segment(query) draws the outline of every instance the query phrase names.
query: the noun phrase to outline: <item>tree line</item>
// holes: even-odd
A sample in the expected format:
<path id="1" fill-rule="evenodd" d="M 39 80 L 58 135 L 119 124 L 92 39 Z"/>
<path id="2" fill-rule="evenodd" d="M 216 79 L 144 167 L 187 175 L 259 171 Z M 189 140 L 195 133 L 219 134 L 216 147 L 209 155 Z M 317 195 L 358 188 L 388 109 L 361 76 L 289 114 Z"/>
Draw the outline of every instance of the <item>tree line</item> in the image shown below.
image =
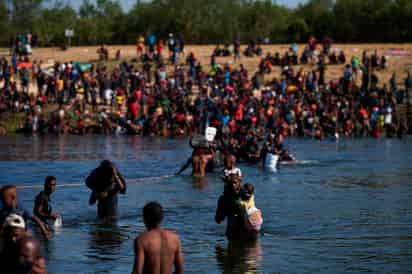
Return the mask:
<path id="1" fill-rule="evenodd" d="M 64 33 L 65 29 L 73 29 L 75 34 L 72 40 L 72 45 L 125 44 L 135 44 L 138 34 L 148 35 L 152 33 L 163 39 L 171 33 L 183 38 L 186 43 L 201 44 L 231 43 L 235 37 L 239 37 L 244 44 L 252 40 L 267 40 L 273 43 L 305 42 L 312 35 L 321 40 L 327 36 L 340 43 L 369 42 L 412 42 L 412 1 L 408 0 L 310 0 L 292 9 L 278 4 L 274 1 L 240 0 L 163 0 L 143 1 L 137 0 L 133 7 L 127 11 L 123 10 L 119 1 L 109 0 L 84 0 L 78 10 L 67 4 L 67 1 L 33 0 L 0 0 L 0 46 L 8 46 L 11 38 L 19 34 L 31 33 L 37 35 L 40 46 L 62 46 L 67 42 Z"/>

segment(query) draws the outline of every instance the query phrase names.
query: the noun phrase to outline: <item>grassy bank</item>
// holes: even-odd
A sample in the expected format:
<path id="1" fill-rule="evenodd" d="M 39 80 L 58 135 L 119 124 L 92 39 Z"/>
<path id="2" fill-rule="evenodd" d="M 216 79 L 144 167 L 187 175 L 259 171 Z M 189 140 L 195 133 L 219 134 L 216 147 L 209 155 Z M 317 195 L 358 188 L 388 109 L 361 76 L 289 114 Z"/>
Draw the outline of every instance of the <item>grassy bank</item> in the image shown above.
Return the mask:
<path id="1" fill-rule="evenodd" d="M 16 133 L 17 130 L 21 128 L 24 123 L 25 117 L 25 113 L 16 113 L 6 112 L 1 114 L 0 115 L 0 135 L 3 135 Z"/>

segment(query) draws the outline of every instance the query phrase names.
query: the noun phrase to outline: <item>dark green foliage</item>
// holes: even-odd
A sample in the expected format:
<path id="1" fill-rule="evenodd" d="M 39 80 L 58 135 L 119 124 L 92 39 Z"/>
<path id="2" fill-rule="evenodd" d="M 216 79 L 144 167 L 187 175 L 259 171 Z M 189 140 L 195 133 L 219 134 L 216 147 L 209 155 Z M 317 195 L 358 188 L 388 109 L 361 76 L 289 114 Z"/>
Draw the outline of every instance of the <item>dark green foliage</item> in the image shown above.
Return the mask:
<path id="1" fill-rule="evenodd" d="M 63 33 L 66 28 L 72 28 L 76 31 L 71 44 L 78 45 L 107 44 L 135 44 L 137 35 L 154 33 L 159 37 L 166 38 L 170 32 L 184 38 L 186 43 L 206 44 L 223 43 L 231 43 L 238 34 L 244 44 L 251 40 L 268 38 L 273 43 L 306 42 L 309 36 L 313 35 L 320 40 L 328 36 L 338 42 L 412 42 L 412 0 L 310 0 L 294 9 L 290 9 L 279 5 L 275 1 L 229 0 L 166 0 L 138 1 L 128 12 L 121 9 L 120 1 L 108 0 L 84 0 L 78 11 L 64 4 L 69 1 L 23 0 L 2 0 L 0 4 L 0 44 L 6 46 L 10 38 L 16 35 L 30 31 L 38 35 L 41 45 L 48 46 L 54 45 L 58 46 L 67 43 Z"/>

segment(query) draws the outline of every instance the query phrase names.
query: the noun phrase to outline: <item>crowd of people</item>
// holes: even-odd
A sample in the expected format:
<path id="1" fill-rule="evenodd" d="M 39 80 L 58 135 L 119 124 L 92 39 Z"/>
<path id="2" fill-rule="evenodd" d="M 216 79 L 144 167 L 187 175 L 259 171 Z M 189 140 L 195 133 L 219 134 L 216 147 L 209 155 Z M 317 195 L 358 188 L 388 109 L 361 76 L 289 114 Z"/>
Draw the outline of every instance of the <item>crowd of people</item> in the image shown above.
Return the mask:
<path id="1" fill-rule="evenodd" d="M 28 55 L 32 54 L 32 48 L 37 46 L 38 42 L 38 36 L 29 32 L 30 33 L 22 34 L 18 35 L 10 39 L 10 44 L 11 52 L 20 55 Z"/>
<path id="2" fill-rule="evenodd" d="M 230 136 L 259 137 L 274 133 L 284 136 L 307 136 L 321 139 L 337 135 L 351 137 L 371 136 L 378 137 L 384 133 L 388 137 L 406 134 L 408 122 L 399 115 L 397 106 L 406 102 L 406 95 L 412 84 L 412 77 L 408 72 L 404 87 L 398 85 L 399 77 L 394 73 L 389 84 L 380 83 L 376 70 L 387 67 L 385 58 L 364 51 L 361 60 L 355 55 L 345 67 L 340 78 L 336 80 L 328 80 L 325 75 L 329 65 L 336 63 L 333 51 L 329 48 L 319 50 L 320 54 L 315 54 L 319 46 L 309 43 L 302 54 L 301 63 L 312 63 L 311 69 L 297 68 L 297 46 L 293 45 L 284 56 L 268 54 L 262 57 L 258 70 L 253 75 L 240 63 L 238 67 L 231 63 L 221 64 L 216 63 L 215 56 L 211 56 L 211 70 L 206 70 L 193 53 L 187 53 L 185 61 L 181 42 L 175 42 L 169 48 L 169 57 L 165 56 L 162 47 L 156 47 L 156 39 L 149 37 L 147 47 L 138 44 L 141 63 L 121 62 L 110 70 L 103 64 L 83 64 L 76 62 L 56 63 L 49 69 L 40 61 L 31 63 L 26 55 L 15 55 L 9 60 L 5 58 L 0 60 L 0 80 L 3 84 L 0 95 L 0 112 L 26 112 L 26 120 L 19 131 L 27 133 L 64 133 L 81 134 L 90 133 L 176 136 L 200 133 L 209 125 Z M 265 74 L 270 73 L 274 66 L 280 66 L 281 74 L 265 82 Z M 50 105 L 58 106 L 56 110 L 50 113 L 44 111 Z M 34 85 L 38 93 L 29 93 L 29 85 Z M 234 53 L 239 52 L 238 43 L 234 42 Z M 345 55 L 336 58 L 346 64 Z"/>
<path id="3" fill-rule="evenodd" d="M 398 76 L 393 74 L 388 84 L 381 83 L 376 71 L 388 69 L 386 59 L 376 53 L 363 52 L 361 58 L 353 56 L 348 65 L 343 51 L 337 56 L 329 43 L 323 43 L 321 47 L 311 39 L 299 59 L 297 45 L 293 44 L 284 55 L 270 53 L 263 55 L 256 44 L 250 43 L 243 54 L 247 56 L 258 55 L 261 59 L 256 73 L 251 74 L 240 62 L 240 43 L 237 39 L 233 44 L 234 63 L 218 64 L 216 60 L 218 49 L 211 56 L 210 70 L 206 70 L 194 53 L 184 53 L 184 42 L 169 36 L 167 56 L 163 49 L 163 43 L 154 37 L 137 39 L 138 62 L 121 62 L 111 70 L 104 64 L 84 64 L 76 62 L 57 63 L 47 69 L 42 62 L 31 62 L 27 54 L 16 54 L 9 60 L 3 57 L 0 61 L 0 112 L 25 113 L 25 121 L 20 130 L 27 134 L 84 134 L 91 133 L 114 134 L 131 134 L 155 136 L 191 136 L 192 155 L 177 175 L 192 165 L 192 176 L 203 176 L 222 160 L 224 164 L 224 190 L 218 200 L 215 218 L 217 224 L 227 220 L 226 237 L 245 239 L 257 237 L 263 221 L 261 212 L 255 205 L 253 184 L 242 184 L 242 173 L 235 163 L 241 160 L 251 163 L 265 161 L 267 154 L 274 154 L 284 161 L 294 160 L 282 143 L 288 136 L 304 136 L 321 140 L 327 138 L 374 136 L 401 137 L 408 132 L 408 121 L 399 114 L 399 105 L 406 103 L 412 87 L 412 76 L 408 72 L 401 87 L 398 83 Z M 0 262 L 9 273 L 47 273 L 39 242 L 27 228 L 28 222 L 36 225 L 45 239 L 51 239 L 50 225 L 61 217 L 52 208 L 50 198 L 56 188 L 56 178 L 50 176 L 45 179 L 44 189 L 36 197 L 32 215 L 17 203 L 17 187 L 10 185 L 1 187 L 0 228 Z M 162 207 L 155 201 L 143 207 L 143 219 L 148 230 L 136 239 L 134 245 L 135 256 L 133 273 L 174 269 L 178 273 L 183 272 L 183 259 L 180 240 L 176 234 L 160 227 L 163 217 Z M 86 178 L 86 184 L 91 190 L 89 205 L 97 204 L 97 215 L 102 219 L 117 215 L 118 194 L 126 193 L 126 182 L 114 164 L 105 160 Z M 326 80 L 326 72 L 329 65 L 346 64 L 339 80 Z M 215 129 L 214 141 L 206 141 L 201 138 L 209 128 Z M 264 77 L 276 67 L 280 67 L 281 73 L 267 82 Z M 104 61 L 109 58 L 109 53 L 103 45 L 98 51 Z M 296 68 L 296 64 L 311 64 L 308 70 Z M 30 83 L 35 85 L 37 93 L 29 93 Z M 223 54 L 233 55 L 228 46 Z M 45 111 L 54 107 L 54 111 Z M 120 51 L 116 55 L 119 60 Z"/>
<path id="4" fill-rule="evenodd" d="M 27 273 L 43 274 L 47 273 L 45 260 L 42 254 L 39 242 L 32 231 L 28 229 L 28 223 L 33 223 L 40 229 L 41 233 L 46 240 L 50 239 L 52 235 L 48 223 L 49 220 L 56 220 L 59 216 L 51 209 L 50 196 L 55 191 L 56 185 L 56 178 L 50 176 L 45 179 L 44 189 L 36 196 L 33 214 L 24 209 L 18 202 L 18 194 L 16 186 L 12 185 L 7 185 L 0 188 L 0 259 L 2 270 L 6 273 L 16 274 Z"/>
<path id="5" fill-rule="evenodd" d="M 28 134 L 128 134 L 154 136 L 191 136 L 192 155 L 177 174 L 192 166 L 192 176 L 201 176 L 218 165 L 220 159 L 224 164 L 224 190 L 218 200 L 215 221 L 220 223 L 227 219 L 226 237 L 231 238 L 254 238 L 258 235 L 263 221 L 260 210 L 255 205 L 253 184 L 242 184 L 242 173 L 235 163 L 241 160 L 251 163 L 265 161 L 267 153 L 278 155 L 280 160 L 289 161 L 294 159 L 283 146 L 284 139 L 292 135 L 320 139 L 346 137 L 401 137 L 408 132 L 408 121 L 400 115 L 399 105 L 406 103 L 412 87 L 412 76 L 408 71 L 402 86 L 398 84 L 400 77 L 394 73 L 388 84 L 380 82 L 377 72 L 388 67 L 386 57 L 364 51 L 360 57 L 355 55 L 348 61 L 344 51 L 333 49 L 330 38 L 319 44 L 313 36 L 299 56 L 298 46 L 294 44 L 284 53 L 264 53 L 259 45 L 251 40 L 243 53 L 245 58 L 257 56 L 260 60 L 256 73 L 250 73 L 242 64 L 240 38 L 235 38 L 233 45 L 217 46 L 211 54 L 209 70 L 192 51 L 186 53 L 184 40 L 171 34 L 164 42 L 153 35 L 147 37 L 139 36 L 136 42 L 137 61 L 122 61 L 113 68 L 108 68 L 109 50 L 103 45 L 96 52 L 103 63 L 87 64 L 76 62 L 56 63 L 49 68 L 40 61 L 31 61 L 26 48 L 37 40 L 30 35 L 21 36 L 13 42 L 13 57 L 0 59 L 0 113 L 24 113 L 25 119 L 19 131 Z M 34 223 L 46 240 L 52 237 L 51 224 L 60 219 L 59 214 L 53 210 L 50 197 L 56 190 L 56 177 L 49 176 L 45 179 L 44 188 L 36 197 L 32 215 L 18 204 L 16 185 L 2 186 L 0 193 L 0 262 L 5 273 L 47 273 L 46 266 L 39 242 L 28 229 L 28 223 Z M 183 273 L 183 258 L 180 240 L 176 234 L 160 227 L 163 217 L 162 206 L 152 201 L 143 208 L 143 218 L 147 230 L 134 241 L 135 257 L 132 273 L 161 272 Z M 111 161 L 103 161 L 86 179 L 86 184 L 91 190 L 89 205 L 97 204 L 97 215 L 103 219 L 117 216 L 118 195 L 126 192 L 126 181 Z M 345 65 L 339 79 L 325 79 L 328 66 Z M 208 128 L 216 129 L 216 137 L 210 142 L 200 138 Z M 233 63 L 218 64 L 217 57 L 233 56 Z M 267 75 L 272 73 L 274 67 L 280 68 L 281 73 L 266 82 Z M 121 60 L 121 52 L 117 51 L 115 59 Z M 29 92 L 33 85 L 36 92 Z"/>

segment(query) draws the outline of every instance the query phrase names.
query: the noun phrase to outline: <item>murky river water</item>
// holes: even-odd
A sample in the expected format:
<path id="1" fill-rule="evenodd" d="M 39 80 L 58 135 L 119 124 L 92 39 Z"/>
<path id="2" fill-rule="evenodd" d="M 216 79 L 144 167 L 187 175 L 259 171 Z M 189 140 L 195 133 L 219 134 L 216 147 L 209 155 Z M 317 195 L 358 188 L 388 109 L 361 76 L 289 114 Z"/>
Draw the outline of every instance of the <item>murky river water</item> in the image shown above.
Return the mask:
<path id="1" fill-rule="evenodd" d="M 341 140 L 337 143 L 297 139 L 289 139 L 287 145 L 298 159 L 309 160 L 306 164 L 283 167 L 277 174 L 266 173 L 257 166 L 240 164 L 245 182 L 255 183 L 257 206 L 262 209 L 264 218 L 263 234 L 258 242 L 248 244 L 228 243 L 224 235 L 225 226 L 213 223 L 216 202 L 223 189 L 219 173 L 213 174 L 202 180 L 194 179 L 187 175 L 156 180 L 131 180 L 128 185 L 128 193 L 119 198 L 119 218 L 116 224 L 102 224 L 97 220 L 95 207 L 88 206 L 89 191 L 85 186 L 73 187 L 58 187 L 52 198 L 54 208 L 63 215 L 64 226 L 56 232 L 52 240 L 43 245 L 50 273 L 130 273 L 133 261 L 133 238 L 144 230 L 141 213 L 144 203 L 153 200 L 159 201 L 165 208 L 164 227 L 177 231 L 182 240 L 186 273 L 410 273 L 412 266 L 412 139 L 394 140 Z M 124 177 L 133 179 L 173 174 L 185 161 L 191 152 L 186 139 L 92 136 L 38 137 L 12 136 L 0 138 L 0 184 L 42 185 L 46 175 L 56 175 L 59 184 L 83 182 L 88 173 L 103 159 L 111 159 L 117 164 Z M 19 200 L 28 209 L 32 209 L 34 197 L 40 188 L 19 189 Z"/>

